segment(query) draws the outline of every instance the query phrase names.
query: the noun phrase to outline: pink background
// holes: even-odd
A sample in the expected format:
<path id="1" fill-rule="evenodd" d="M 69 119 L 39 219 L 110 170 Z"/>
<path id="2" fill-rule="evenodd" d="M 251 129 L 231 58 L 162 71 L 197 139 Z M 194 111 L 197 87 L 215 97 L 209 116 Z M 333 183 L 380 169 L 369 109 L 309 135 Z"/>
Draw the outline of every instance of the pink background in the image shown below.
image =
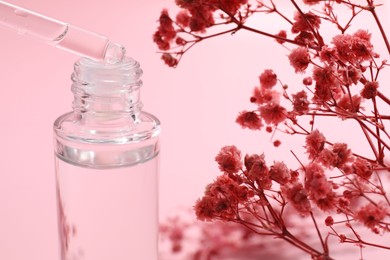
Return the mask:
<path id="1" fill-rule="evenodd" d="M 89 0 L 39 0 L 29 1 L 15 0 L 10 2 L 72 24 L 101 33 L 126 46 L 129 55 L 140 62 L 144 70 L 142 96 L 145 111 L 154 113 L 163 123 L 161 166 L 160 205 L 161 219 L 182 207 L 191 207 L 196 199 L 202 194 L 205 185 L 219 173 L 213 158 L 222 146 L 234 144 L 243 149 L 244 153 L 260 153 L 265 151 L 270 161 L 283 159 L 292 163 L 297 163 L 289 152 L 290 147 L 299 150 L 294 143 L 285 143 L 282 150 L 273 148 L 268 135 L 242 130 L 233 121 L 240 110 L 253 108 L 248 101 L 252 88 L 258 84 L 257 76 L 267 67 L 283 73 L 279 76 L 292 86 L 295 81 L 288 81 L 294 76 L 286 57 L 287 51 L 270 40 L 249 33 L 239 32 L 234 37 L 228 36 L 213 39 L 197 46 L 186 55 L 177 69 L 167 68 L 162 62 L 151 39 L 157 25 L 156 21 L 163 7 L 173 8 L 174 0 L 148 0 L 144 1 L 126 0 L 95 1 Z M 58 260 L 58 255 L 52 138 L 52 123 L 60 115 L 71 109 L 72 95 L 70 91 L 72 66 L 79 57 L 0 28 L 1 47 L 0 52 L 1 93 L 0 114 L 1 121 L 0 184 L 0 260 Z M 280 25 L 270 20 L 261 26 L 274 33 L 281 29 Z"/>

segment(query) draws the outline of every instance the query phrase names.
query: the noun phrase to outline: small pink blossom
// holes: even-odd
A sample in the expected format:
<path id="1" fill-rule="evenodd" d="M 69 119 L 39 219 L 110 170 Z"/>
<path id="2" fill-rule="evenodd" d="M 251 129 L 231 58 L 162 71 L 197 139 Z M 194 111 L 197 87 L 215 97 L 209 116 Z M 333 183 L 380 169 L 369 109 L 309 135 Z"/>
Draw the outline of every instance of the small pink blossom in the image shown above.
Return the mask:
<path id="1" fill-rule="evenodd" d="M 222 148 L 218 154 L 215 159 L 218 164 L 220 170 L 227 173 L 236 173 L 240 170 L 242 166 L 241 157 L 241 151 L 236 148 L 238 147 L 234 146 L 226 146 Z"/>
<path id="2" fill-rule="evenodd" d="M 274 71 L 270 69 L 266 69 L 259 77 L 260 84 L 262 88 L 270 89 L 271 88 L 277 84 L 277 76 L 274 72 Z"/>
<path id="3" fill-rule="evenodd" d="M 296 12 L 294 18 L 295 22 L 293 23 L 291 31 L 294 33 L 298 33 L 304 31 L 309 31 L 320 28 L 321 21 L 320 17 L 316 15 L 310 11 L 311 12 L 306 13 L 302 15 L 300 12 Z"/>
<path id="4" fill-rule="evenodd" d="M 311 163 L 305 167 L 305 188 L 308 192 L 310 200 L 311 199 L 316 203 L 319 208 L 325 211 L 332 210 L 335 206 L 336 202 L 335 201 L 335 194 L 333 191 L 333 187 L 331 182 L 327 180 L 325 175 L 324 170 L 319 164 Z"/>
<path id="5" fill-rule="evenodd" d="M 324 166 L 328 168 L 332 168 L 337 164 L 338 156 L 331 150 L 327 148 L 324 148 L 320 153 L 317 159 L 317 161 L 321 163 Z"/>
<path id="6" fill-rule="evenodd" d="M 187 10 L 182 10 L 179 12 L 178 13 L 176 17 L 176 22 L 180 25 L 184 27 L 188 27 L 190 22 L 191 17 L 190 16 Z"/>
<path id="7" fill-rule="evenodd" d="M 310 214 L 311 210 L 311 205 L 306 192 L 302 184 L 298 182 L 293 182 L 295 183 L 290 183 L 281 187 L 281 190 L 283 194 L 292 205 L 300 214 L 304 216 L 308 216 Z"/>
<path id="8" fill-rule="evenodd" d="M 353 95 L 351 98 L 349 94 L 345 94 L 338 100 L 337 105 L 336 111 L 340 111 L 341 115 L 341 117 L 345 117 L 344 116 L 343 112 L 346 111 L 350 113 L 355 113 L 359 112 L 360 108 L 361 100 L 361 96 L 359 95 Z"/>
<path id="9" fill-rule="evenodd" d="M 244 128 L 248 128 L 252 130 L 260 130 L 263 125 L 261 119 L 257 113 L 253 111 L 242 111 L 238 116 L 236 119 L 236 122 Z"/>
<path id="10" fill-rule="evenodd" d="M 388 213 L 388 209 L 384 204 L 376 205 L 375 205 L 371 203 L 362 207 L 356 212 L 355 217 L 358 221 L 362 223 L 367 227 L 371 229 L 374 233 L 379 233 L 380 223 L 387 215 Z"/>
<path id="11" fill-rule="evenodd" d="M 370 99 L 374 98 L 377 94 L 377 90 L 379 86 L 378 82 L 376 81 L 369 81 L 364 84 L 364 88 L 362 89 L 361 93 L 360 93 L 362 97 L 366 99 Z"/>
<path id="12" fill-rule="evenodd" d="M 323 149 L 319 155 L 317 159 L 320 163 L 322 163 L 325 167 L 332 168 L 334 167 L 343 168 L 346 163 L 351 161 L 353 160 L 352 156 L 351 151 L 345 143 L 336 143 L 332 145 L 331 149 Z"/>
<path id="13" fill-rule="evenodd" d="M 213 219 L 214 215 L 214 199 L 210 196 L 205 196 L 197 200 L 194 207 L 195 213 L 195 214 L 199 220 L 204 221 L 210 221 Z"/>
<path id="14" fill-rule="evenodd" d="M 352 153 L 347 144 L 343 143 L 336 143 L 332 145 L 332 150 L 337 156 L 337 161 L 335 165 L 335 167 L 339 167 L 340 168 L 346 163 L 352 161 Z"/>
<path id="15" fill-rule="evenodd" d="M 290 171 L 284 162 L 275 162 L 270 168 L 270 173 L 269 171 L 270 177 L 271 179 L 280 184 L 285 184 L 289 182 L 291 178 L 290 173 Z"/>
<path id="16" fill-rule="evenodd" d="M 337 49 L 333 47 L 325 46 L 324 46 L 320 52 L 319 57 L 322 62 L 326 62 L 329 64 L 337 61 L 338 58 Z"/>
<path id="17" fill-rule="evenodd" d="M 275 35 L 281 38 L 283 39 L 276 39 L 276 41 L 280 44 L 286 43 L 285 42 L 285 40 L 282 40 L 287 38 L 287 32 L 285 30 L 281 30 L 280 32 L 279 30 L 279 33 Z"/>
<path id="18" fill-rule="evenodd" d="M 370 41 L 372 36 L 366 31 L 362 30 L 358 30 L 357 32 L 352 35 L 347 34 L 343 34 L 335 36 L 332 41 L 334 45 L 337 50 L 338 57 L 346 62 L 354 63 L 372 59 L 374 55 L 373 51 L 373 47 Z"/>
<path id="19" fill-rule="evenodd" d="M 298 114 L 303 114 L 309 111 L 309 105 L 310 103 L 307 98 L 308 98 L 307 93 L 303 90 L 299 92 L 296 92 L 298 93 L 292 95 L 293 99 L 293 111 Z"/>
<path id="20" fill-rule="evenodd" d="M 331 88 L 335 87 L 340 85 L 336 76 L 336 71 L 334 66 L 326 66 L 322 68 L 318 67 L 313 68 L 313 79 L 317 84 L 321 85 L 325 85 Z"/>
<path id="21" fill-rule="evenodd" d="M 317 67 L 313 69 L 313 78 L 316 83 L 315 87 L 314 100 L 319 100 L 317 101 L 325 102 L 333 98 L 338 98 L 341 94 L 340 83 L 335 73 L 335 68 L 332 66 L 326 66 L 322 68 Z"/>
<path id="22" fill-rule="evenodd" d="M 357 84 L 361 78 L 362 77 L 362 73 L 360 69 L 356 68 L 353 66 L 348 66 L 346 69 L 342 70 L 341 71 L 341 77 L 343 81 L 344 84 L 347 85 Z"/>
<path id="23" fill-rule="evenodd" d="M 334 220 L 332 216 L 328 216 L 325 220 L 325 225 L 328 226 L 332 226 L 334 224 Z"/>
<path id="24" fill-rule="evenodd" d="M 286 113 L 287 113 L 286 109 L 278 104 L 275 104 L 269 103 L 260 107 L 259 106 L 260 115 L 267 124 L 272 124 L 277 125 L 282 122 L 286 119 Z"/>
<path id="25" fill-rule="evenodd" d="M 153 37 L 154 42 L 155 42 L 160 50 L 168 50 L 170 47 L 170 43 L 176 36 L 176 32 L 173 26 L 173 22 L 168 13 L 168 9 L 164 9 L 161 13 L 160 17 L 159 18 L 159 26 Z"/>
<path id="26" fill-rule="evenodd" d="M 361 39 L 362 40 L 369 42 L 371 41 L 371 34 L 366 30 L 364 30 L 360 29 L 356 31 L 353 35 L 353 36 Z"/>
<path id="27" fill-rule="evenodd" d="M 196 32 L 205 32 L 207 28 L 212 26 L 215 22 L 212 11 L 211 12 L 209 8 L 202 5 L 197 7 L 190 10 L 191 16 L 190 22 L 188 27 L 189 27 L 191 31 Z"/>
<path id="28" fill-rule="evenodd" d="M 292 50 L 288 57 L 290 61 L 290 63 L 295 70 L 296 73 L 301 73 L 305 72 L 305 71 L 308 66 L 310 62 L 310 56 L 308 50 L 304 47 L 299 47 Z"/>
<path id="29" fill-rule="evenodd" d="M 184 39 L 180 37 L 176 37 L 175 43 L 180 46 L 180 45 L 184 45 L 187 44 L 187 41 Z"/>
<path id="30" fill-rule="evenodd" d="M 281 145 L 281 141 L 279 140 L 275 140 L 273 143 L 273 144 L 275 147 L 279 147 Z"/>
<path id="31" fill-rule="evenodd" d="M 308 86 L 312 85 L 313 81 L 311 77 L 305 77 L 302 82 L 303 82 L 304 85 Z"/>
<path id="32" fill-rule="evenodd" d="M 370 163 L 366 160 L 359 157 L 355 159 L 356 160 L 352 163 L 352 167 L 355 173 L 360 177 L 364 179 L 369 179 L 373 173 L 372 167 Z"/>
<path id="33" fill-rule="evenodd" d="M 273 132 L 273 128 L 271 126 L 267 126 L 266 128 L 266 132 L 271 133 Z"/>
<path id="34" fill-rule="evenodd" d="M 316 129 L 317 130 L 312 131 L 306 138 L 306 150 L 309 156 L 309 159 L 313 159 L 317 158 L 319 154 L 324 148 L 324 147 L 326 140 L 323 134 L 321 133 Z"/>
<path id="35" fill-rule="evenodd" d="M 172 54 L 167 53 L 163 53 L 161 57 L 161 58 L 165 63 L 166 64 L 170 67 L 176 67 L 178 63 L 178 60 L 171 55 Z"/>
<path id="36" fill-rule="evenodd" d="M 371 42 L 371 35 L 368 31 L 360 29 L 353 34 L 353 38 L 352 49 L 356 57 L 360 60 L 370 60 L 375 55 L 373 52 L 373 46 Z"/>
<path id="37" fill-rule="evenodd" d="M 345 197 L 340 197 L 338 200 L 338 205 L 340 212 L 344 211 L 345 212 L 348 210 L 348 206 L 349 208 L 351 202 L 350 199 L 349 199 Z"/>
<path id="38" fill-rule="evenodd" d="M 269 169 L 264 159 L 264 155 L 259 155 L 256 154 L 252 155 L 246 155 L 244 161 L 245 166 L 247 170 L 246 169 L 245 174 L 249 180 L 256 182 L 262 189 L 267 189 L 271 188 L 272 184 L 269 174 Z"/>
<path id="39" fill-rule="evenodd" d="M 262 88 L 256 87 L 253 89 L 253 93 L 250 99 L 251 103 L 255 103 L 260 105 L 266 103 L 271 103 L 269 102 L 275 103 L 279 103 L 281 93 L 277 91 L 272 89 Z"/>
<path id="40" fill-rule="evenodd" d="M 299 33 L 294 39 L 297 43 L 308 46 L 315 43 L 315 35 L 314 37 L 313 33 L 307 31 L 303 31 Z"/>
<path id="41" fill-rule="evenodd" d="M 215 181 L 207 186 L 204 196 L 200 199 L 197 200 L 194 207 L 195 213 L 198 219 L 204 221 L 209 221 L 213 219 L 222 219 L 228 221 L 237 218 L 237 208 L 240 203 L 244 203 L 251 195 L 247 187 L 239 184 L 228 176 L 226 175 L 220 175 Z"/>

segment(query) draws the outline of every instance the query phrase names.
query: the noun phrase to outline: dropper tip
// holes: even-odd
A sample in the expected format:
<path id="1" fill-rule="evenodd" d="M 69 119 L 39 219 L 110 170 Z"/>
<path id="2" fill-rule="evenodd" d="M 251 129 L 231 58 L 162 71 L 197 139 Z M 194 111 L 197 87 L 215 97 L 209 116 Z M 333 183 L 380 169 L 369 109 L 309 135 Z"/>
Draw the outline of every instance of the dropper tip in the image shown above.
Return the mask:
<path id="1" fill-rule="evenodd" d="M 117 43 L 115 43 L 109 42 L 107 46 L 104 57 L 104 61 L 110 64 L 114 64 L 122 62 L 125 57 L 126 51 L 125 47 Z"/>

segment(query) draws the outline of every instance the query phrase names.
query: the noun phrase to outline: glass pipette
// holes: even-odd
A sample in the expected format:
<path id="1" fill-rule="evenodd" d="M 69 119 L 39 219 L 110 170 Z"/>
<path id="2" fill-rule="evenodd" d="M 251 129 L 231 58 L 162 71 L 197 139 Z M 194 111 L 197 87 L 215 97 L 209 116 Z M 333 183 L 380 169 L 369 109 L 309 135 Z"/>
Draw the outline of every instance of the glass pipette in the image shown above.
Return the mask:
<path id="1" fill-rule="evenodd" d="M 84 57 L 99 61 L 104 61 L 113 64 L 121 62 L 125 55 L 125 49 L 122 45 L 112 42 L 105 36 L 56 20 L 6 2 L 0 0 L 0 26 L 6 27 L 13 30 L 22 35 L 32 36 L 49 44 Z"/>

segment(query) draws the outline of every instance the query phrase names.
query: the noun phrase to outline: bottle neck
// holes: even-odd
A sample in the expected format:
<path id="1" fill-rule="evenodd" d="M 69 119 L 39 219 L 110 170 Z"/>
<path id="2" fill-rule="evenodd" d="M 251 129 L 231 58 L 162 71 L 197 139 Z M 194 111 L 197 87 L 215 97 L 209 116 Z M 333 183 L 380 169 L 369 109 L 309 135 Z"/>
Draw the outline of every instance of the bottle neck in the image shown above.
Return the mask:
<path id="1" fill-rule="evenodd" d="M 140 79 L 142 72 L 139 63 L 132 59 L 126 58 L 121 63 L 115 64 L 111 64 L 93 61 L 88 59 L 82 59 L 75 63 L 74 67 L 74 71 L 72 75 L 72 91 L 74 95 L 73 108 L 74 113 L 80 118 L 95 121 L 108 121 L 117 120 L 121 118 L 131 118 L 135 121 L 143 106 L 140 100 L 140 89 L 142 82 Z"/>

